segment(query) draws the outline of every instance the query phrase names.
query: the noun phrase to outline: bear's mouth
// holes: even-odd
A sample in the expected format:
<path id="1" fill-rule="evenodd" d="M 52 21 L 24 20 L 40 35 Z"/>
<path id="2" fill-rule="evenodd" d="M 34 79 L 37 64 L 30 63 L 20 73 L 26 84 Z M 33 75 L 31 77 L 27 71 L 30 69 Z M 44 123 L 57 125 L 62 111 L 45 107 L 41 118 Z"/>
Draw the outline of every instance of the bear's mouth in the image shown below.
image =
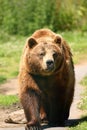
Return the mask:
<path id="1" fill-rule="evenodd" d="M 45 72 L 51 73 L 49 72 L 54 72 L 55 68 L 54 70 L 54 66 L 53 68 L 47 68 L 46 67 Z"/>
<path id="2" fill-rule="evenodd" d="M 55 69 L 55 65 L 51 65 L 45 69 L 44 72 L 45 75 L 50 75 L 54 73 Z"/>

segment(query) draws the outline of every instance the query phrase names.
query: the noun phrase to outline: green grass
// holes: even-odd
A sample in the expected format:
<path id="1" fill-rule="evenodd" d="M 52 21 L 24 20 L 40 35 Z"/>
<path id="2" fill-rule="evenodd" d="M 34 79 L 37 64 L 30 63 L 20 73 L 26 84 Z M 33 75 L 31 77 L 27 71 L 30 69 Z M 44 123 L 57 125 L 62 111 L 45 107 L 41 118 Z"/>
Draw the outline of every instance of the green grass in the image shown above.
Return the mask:
<path id="1" fill-rule="evenodd" d="M 6 39 L 2 38 L 0 40 L 0 83 L 2 83 L 8 79 L 16 77 L 18 74 L 19 69 L 19 65 L 22 49 L 23 51 L 23 47 L 25 43 L 26 39 L 25 37 L 11 36 L 12 37 L 4 38 Z"/>
<path id="2" fill-rule="evenodd" d="M 9 106 L 13 104 L 18 102 L 19 100 L 17 96 L 15 95 L 4 95 L 0 94 L 0 106 Z"/>
<path id="3" fill-rule="evenodd" d="M 19 65 L 21 54 L 22 51 L 27 37 L 15 36 L 11 36 L 5 33 L 1 33 L 0 38 L 0 84 L 4 82 L 8 79 L 16 77 L 18 74 L 19 69 Z M 81 32 L 76 32 L 76 31 L 74 32 L 59 32 L 68 42 L 72 50 L 73 54 L 74 63 L 77 64 L 81 62 L 82 60 L 86 60 L 87 58 L 87 33 L 82 34 Z"/>
<path id="4" fill-rule="evenodd" d="M 6 77 L 1 75 L 0 76 L 0 83 L 4 83 L 6 81 Z"/>
<path id="5" fill-rule="evenodd" d="M 83 114 L 85 114 L 81 119 L 78 125 L 74 127 L 68 129 L 71 130 L 87 130 L 87 76 L 83 78 L 81 82 L 81 83 L 84 87 L 85 90 L 83 94 L 82 93 L 82 98 L 80 103 L 78 104 L 78 108 L 85 111 L 85 113 Z"/>
<path id="6" fill-rule="evenodd" d="M 87 121 L 82 121 L 84 122 L 80 123 L 75 127 L 68 129 L 71 130 L 87 130 Z"/>

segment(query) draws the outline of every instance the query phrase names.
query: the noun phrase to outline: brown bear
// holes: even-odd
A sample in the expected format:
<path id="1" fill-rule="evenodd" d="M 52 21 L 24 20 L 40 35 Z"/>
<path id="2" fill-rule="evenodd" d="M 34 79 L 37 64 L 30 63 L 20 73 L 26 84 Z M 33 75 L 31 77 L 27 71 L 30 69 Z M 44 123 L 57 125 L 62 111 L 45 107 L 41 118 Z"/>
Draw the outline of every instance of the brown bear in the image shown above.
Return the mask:
<path id="1" fill-rule="evenodd" d="M 74 85 L 75 81 L 74 68 L 72 58 L 72 54 L 70 50 L 70 48 L 65 41 L 60 35 L 55 33 L 48 29 L 41 29 L 36 31 L 28 38 L 24 48 L 23 54 L 21 60 L 19 76 L 19 82 L 20 90 L 19 95 L 25 114 L 25 116 L 27 120 L 26 130 L 41 130 L 41 122 L 47 121 L 50 125 L 55 126 L 65 125 L 64 124 L 65 120 L 67 120 L 69 116 L 70 107 L 73 99 L 74 91 Z"/>

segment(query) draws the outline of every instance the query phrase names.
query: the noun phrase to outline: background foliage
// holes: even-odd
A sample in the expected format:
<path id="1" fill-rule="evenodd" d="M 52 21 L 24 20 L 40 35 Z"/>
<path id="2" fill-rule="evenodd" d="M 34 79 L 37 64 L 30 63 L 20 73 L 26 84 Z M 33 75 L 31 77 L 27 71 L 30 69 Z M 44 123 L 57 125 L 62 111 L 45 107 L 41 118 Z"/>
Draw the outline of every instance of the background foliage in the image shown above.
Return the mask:
<path id="1" fill-rule="evenodd" d="M 42 0 L 44 1 L 40 0 L 10 0 L 12 1 L 6 0 L 0 0 L 0 29 L 10 34 L 16 34 L 27 35 L 31 33 L 37 29 L 45 27 L 49 27 L 50 28 L 54 31 L 63 30 L 67 30 L 80 29 L 83 31 L 87 31 L 87 10 L 87 1 L 85 0 L 77 0 L 79 1 L 73 0 Z"/>

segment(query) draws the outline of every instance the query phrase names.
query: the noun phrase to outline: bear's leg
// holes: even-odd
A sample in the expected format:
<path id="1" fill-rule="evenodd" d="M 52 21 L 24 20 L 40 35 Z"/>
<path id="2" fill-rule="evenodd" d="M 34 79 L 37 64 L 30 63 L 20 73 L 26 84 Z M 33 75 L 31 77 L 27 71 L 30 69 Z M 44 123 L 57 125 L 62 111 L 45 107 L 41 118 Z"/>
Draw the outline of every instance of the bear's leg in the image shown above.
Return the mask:
<path id="1" fill-rule="evenodd" d="M 59 102 L 56 101 L 58 100 L 51 100 L 52 102 L 50 104 L 50 111 L 49 120 L 49 124 L 52 126 L 64 126 L 65 125 L 64 112 L 64 104 L 63 104 Z"/>
<path id="2" fill-rule="evenodd" d="M 54 115 L 52 115 L 49 122 L 50 122 L 49 125 L 54 126 L 64 126 L 65 125 L 65 121 L 63 117 L 62 112 L 60 110 L 57 112 L 58 111 L 54 112 Z"/>
<path id="3" fill-rule="evenodd" d="M 70 105 L 68 106 L 66 106 L 64 110 L 64 120 L 67 120 L 69 116 L 70 109 Z"/>
<path id="4" fill-rule="evenodd" d="M 23 106 L 25 114 L 27 120 L 27 124 L 25 130 L 41 130 L 40 121 L 40 98 L 39 94 L 37 94 L 34 90 L 31 90 L 27 91 L 24 93 L 24 91 L 22 95 L 21 96 L 21 102 Z"/>
<path id="5" fill-rule="evenodd" d="M 43 106 L 41 106 L 40 109 L 40 118 L 42 121 L 46 119 L 46 114 Z"/>
<path id="6" fill-rule="evenodd" d="M 64 114 L 64 119 L 67 120 L 69 116 L 71 104 L 73 99 L 73 96 L 70 100 L 70 97 L 68 98 L 69 100 L 68 99 L 65 105 Z"/>
<path id="7" fill-rule="evenodd" d="M 74 89 L 72 88 L 70 92 L 67 94 L 67 98 L 65 99 L 67 99 L 65 103 L 64 114 L 64 119 L 67 120 L 69 116 L 70 109 L 73 99 L 74 93 Z"/>
<path id="8" fill-rule="evenodd" d="M 69 115 L 70 108 L 70 104 L 66 105 L 64 102 L 64 104 L 60 104 L 59 110 L 57 111 L 59 111 L 57 115 L 58 115 L 58 126 L 65 126 L 65 121 L 68 119 Z"/>
<path id="9" fill-rule="evenodd" d="M 41 123 L 47 125 L 48 123 L 47 114 L 43 106 L 44 105 L 41 105 L 40 110 L 40 115 Z"/>

